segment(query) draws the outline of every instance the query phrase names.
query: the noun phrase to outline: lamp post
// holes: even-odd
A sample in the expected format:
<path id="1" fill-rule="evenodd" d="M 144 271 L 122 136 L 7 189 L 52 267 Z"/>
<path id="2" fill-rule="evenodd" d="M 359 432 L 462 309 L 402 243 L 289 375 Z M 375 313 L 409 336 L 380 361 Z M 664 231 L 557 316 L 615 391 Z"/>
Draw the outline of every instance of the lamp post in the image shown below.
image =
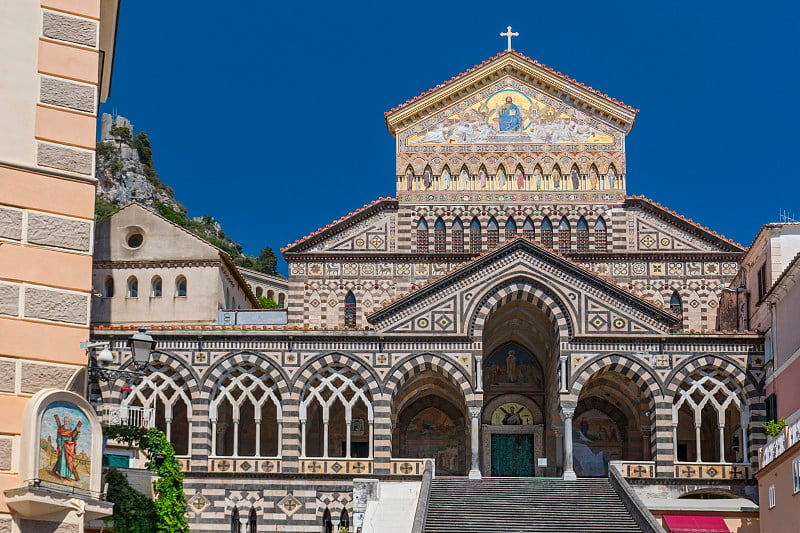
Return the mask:
<path id="1" fill-rule="evenodd" d="M 149 362 L 151 354 L 156 345 L 156 341 L 146 333 L 146 328 L 139 328 L 138 332 L 128 339 L 128 345 L 132 354 L 134 371 L 108 367 L 114 360 L 113 354 L 110 350 L 110 342 L 106 341 L 92 342 L 82 342 L 80 347 L 89 351 L 88 374 L 88 383 L 95 383 L 113 381 L 123 378 L 136 381 L 141 380 L 144 375 L 144 370 Z"/>

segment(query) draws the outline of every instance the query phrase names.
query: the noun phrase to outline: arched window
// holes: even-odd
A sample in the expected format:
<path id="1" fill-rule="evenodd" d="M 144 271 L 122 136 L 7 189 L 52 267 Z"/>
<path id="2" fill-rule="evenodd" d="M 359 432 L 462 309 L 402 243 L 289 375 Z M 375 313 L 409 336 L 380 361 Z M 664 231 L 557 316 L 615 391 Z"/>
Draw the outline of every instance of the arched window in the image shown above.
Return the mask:
<path id="1" fill-rule="evenodd" d="M 436 253 L 444 253 L 446 250 L 446 229 L 444 221 L 440 217 L 435 221 L 434 232 L 434 245 Z"/>
<path id="2" fill-rule="evenodd" d="M 348 291 L 345 297 L 345 302 L 344 323 L 345 327 L 350 328 L 356 328 L 356 299 L 352 291 Z"/>
<path id="3" fill-rule="evenodd" d="M 257 533 L 257 514 L 254 506 L 249 513 L 248 524 L 248 533 Z"/>
<path id="4" fill-rule="evenodd" d="M 499 241 L 499 227 L 494 217 L 491 217 L 488 222 L 487 227 L 487 247 L 490 249 L 497 248 Z"/>
<path id="5" fill-rule="evenodd" d="M 569 223 L 566 217 L 562 217 L 558 227 L 558 234 L 559 252 L 563 254 L 571 251 L 571 228 Z"/>
<path id="6" fill-rule="evenodd" d="M 120 406 L 120 417 L 123 424 L 139 425 L 145 427 L 156 427 L 165 433 L 174 446 L 176 455 L 189 455 L 189 436 L 191 432 L 192 407 L 188 388 L 181 377 L 171 368 L 159 363 L 148 364 L 141 381 L 123 394 Z"/>
<path id="7" fill-rule="evenodd" d="M 151 283 L 151 297 L 158 298 L 162 297 L 162 279 L 158 276 L 153 276 Z"/>
<path id="8" fill-rule="evenodd" d="M 598 217 L 597 221 L 596 221 L 594 230 L 595 234 L 595 250 L 601 252 L 607 252 L 607 234 L 606 225 L 602 217 Z"/>
<path id="9" fill-rule="evenodd" d="M 110 298 L 114 296 L 114 281 L 112 277 L 108 276 L 105 280 L 103 290 L 103 297 Z"/>
<path id="10" fill-rule="evenodd" d="M 279 293 L 278 298 L 278 304 L 280 308 L 285 308 L 285 300 L 286 296 L 285 293 Z"/>
<path id="11" fill-rule="evenodd" d="M 181 297 L 187 297 L 187 279 L 183 276 L 178 276 L 176 280 L 176 296 Z"/>
<path id="12" fill-rule="evenodd" d="M 259 286 L 259 287 L 256 288 L 256 292 L 255 293 L 257 297 L 259 297 L 263 295 L 263 288 Z"/>
<path id="13" fill-rule="evenodd" d="M 127 297 L 132 298 L 138 298 L 138 281 L 136 277 L 132 276 L 128 278 L 127 285 Z"/>
<path id="14" fill-rule="evenodd" d="M 677 290 L 675 290 L 672 295 L 670 299 L 670 311 L 677 317 L 681 319 L 680 323 L 672 327 L 672 331 L 680 331 L 683 326 L 683 312 L 682 301 L 679 294 Z"/>
<path id="15" fill-rule="evenodd" d="M 548 248 L 553 248 L 553 229 L 552 224 L 549 217 L 545 217 L 541 223 L 541 237 L 542 245 Z"/>
<path id="16" fill-rule="evenodd" d="M 479 221 L 477 217 L 474 217 L 470 224 L 470 241 L 469 243 L 470 253 L 476 254 L 481 252 L 482 245 L 481 242 L 481 226 Z"/>
<path id="17" fill-rule="evenodd" d="M 584 253 L 589 251 L 589 232 L 588 225 L 584 217 L 581 217 L 577 223 L 576 232 L 576 238 L 577 251 Z"/>
<path id="18" fill-rule="evenodd" d="M 462 253 L 464 250 L 464 236 L 463 225 L 460 218 L 456 217 L 452 225 L 452 242 L 453 252 L 458 253 Z"/>
<path id="19" fill-rule="evenodd" d="M 299 410 L 299 417 L 301 424 L 301 457 L 319 457 L 372 458 L 373 409 L 367 385 L 358 374 L 346 367 L 332 366 L 318 372 L 312 376 L 302 392 Z"/>
<path id="20" fill-rule="evenodd" d="M 421 217 L 418 222 L 417 227 L 417 252 L 422 253 L 428 253 L 428 225 L 424 217 Z"/>
<path id="21" fill-rule="evenodd" d="M 322 533 L 333 533 L 333 525 L 332 521 L 331 514 L 328 508 L 326 508 L 323 514 L 322 521 L 323 526 Z"/>
<path id="22" fill-rule="evenodd" d="M 231 527 L 230 529 L 231 533 L 241 533 L 241 524 L 240 522 L 238 508 L 234 507 L 232 511 L 231 518 Z"/>
<path id="23" fill-rule="evenodd" d="M 340 528 L 345 527 L 349 529 L 350 524 L 349 521 L 349 514 L 346 508 L 343 508 L 340 515 L 340 519 L 339 526 Z"/>
<path id="24" fill-rule="evenodd" d="M 281 452 L 280 448 L 282 420 L 282 409 L 278 387 L 261 368 L 246 364 L 229 369 L 219 380 L 211 395 L 209 406 L 209 415 L 212 436 L 212 456 L 235 456 L 278 457 Z"/>
<path id="25" fill-rule="evenodd" d="M 517 226 L 513 218 L 509 217 L 505 225 L 505 240 L 508 241 L 514 239 L 517 235 Z"/>
<path id="26" fill-rule="evenodd" d="M 523 237 L 529 240 L 533 241 L 535 237 L 535 230 L 534 225 L 530 217 L 526 217 L 526 218 L 523 224 L 523 228 L 522 233 Z"/>

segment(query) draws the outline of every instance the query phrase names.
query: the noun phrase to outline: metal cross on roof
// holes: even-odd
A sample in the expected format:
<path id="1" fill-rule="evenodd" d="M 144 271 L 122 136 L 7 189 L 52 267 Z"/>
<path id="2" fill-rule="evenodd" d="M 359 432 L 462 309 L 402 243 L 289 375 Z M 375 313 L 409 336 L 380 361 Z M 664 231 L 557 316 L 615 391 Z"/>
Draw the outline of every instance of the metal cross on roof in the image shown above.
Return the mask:
<path id="1" fill-rule="evenodd" d="M 501 32 L 500 35 L 501 36 L 507 37 L 508 41 L 507 49 L 508 51 L 512 50 L 512 37 L 516 37 L 519 36 L 519 32 L 511 32 L 512 28 L 513 27 L 509 26 L 507 28 L 507 32 Z"/>

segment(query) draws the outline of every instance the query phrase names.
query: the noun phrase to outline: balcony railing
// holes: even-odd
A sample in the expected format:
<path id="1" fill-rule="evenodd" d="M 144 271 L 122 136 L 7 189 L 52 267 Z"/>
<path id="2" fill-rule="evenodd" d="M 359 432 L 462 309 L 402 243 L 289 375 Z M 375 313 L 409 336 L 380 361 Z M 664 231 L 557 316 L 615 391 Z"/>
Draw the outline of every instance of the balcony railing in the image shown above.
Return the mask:
<path id="1" fill-rule="evenodd" d="M 116 407 L 106 408 L 105 413 L 105 418 L 108 424 L 113 425 L 127 425 L 144 428 L 150 428 L 155 426 L 155 409 L 136 406 L 120 406 Z"/>
<path id="2" fill-rule="evenodd" d="M 780 434 L 774 437 L 764 446 L 759 451 L 759 468 L 764 468 L 773 461 L 798 442 L 800 442 L 800 419 L 792 424 L 785 426 Z"/>

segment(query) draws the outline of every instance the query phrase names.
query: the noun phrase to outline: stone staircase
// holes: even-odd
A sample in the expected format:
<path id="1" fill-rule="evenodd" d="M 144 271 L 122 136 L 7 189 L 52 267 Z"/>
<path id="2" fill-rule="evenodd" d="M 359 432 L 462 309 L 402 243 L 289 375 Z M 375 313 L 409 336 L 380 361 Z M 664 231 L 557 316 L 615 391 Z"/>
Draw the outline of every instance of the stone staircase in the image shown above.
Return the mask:
<path id="1" fill-rule="evenodd" d="M 565 481 L 554 478 L 485 478 L 480 480 L 452 477 L 437 477 L 432 480 L 424 533 L 608 533 L 641 532 L 607 479 L 580 479 L 576 481 Z"/>

